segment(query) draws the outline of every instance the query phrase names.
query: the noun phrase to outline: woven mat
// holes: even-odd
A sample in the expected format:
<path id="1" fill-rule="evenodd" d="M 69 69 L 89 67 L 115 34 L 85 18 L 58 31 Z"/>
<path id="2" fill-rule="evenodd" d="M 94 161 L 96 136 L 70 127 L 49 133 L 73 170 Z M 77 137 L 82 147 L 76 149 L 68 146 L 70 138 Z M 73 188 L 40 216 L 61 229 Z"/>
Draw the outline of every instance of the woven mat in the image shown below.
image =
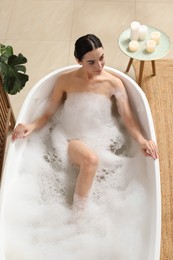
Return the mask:
<path id="1" fill-rule="evenodd" d="M 154 123 L 159 153 L 160 170 L 161 178 L 162 207 L 162 229 L 161 252 L 161 260 L 173 260 L 173 60 L 171 59 L 169 60 L 159 60 L 155 62 L 156 66 L 156 76 L 152 76 L 152 71 L 151 62 L 147 61 L 144 66 L 144 70 L 143 79 L 141 87 L 148 99 L 150 105 Z M 138 81 L 139 69 L 139 61 L 134 61 L 133 65 L 135 70 L 136 78 Z"/>

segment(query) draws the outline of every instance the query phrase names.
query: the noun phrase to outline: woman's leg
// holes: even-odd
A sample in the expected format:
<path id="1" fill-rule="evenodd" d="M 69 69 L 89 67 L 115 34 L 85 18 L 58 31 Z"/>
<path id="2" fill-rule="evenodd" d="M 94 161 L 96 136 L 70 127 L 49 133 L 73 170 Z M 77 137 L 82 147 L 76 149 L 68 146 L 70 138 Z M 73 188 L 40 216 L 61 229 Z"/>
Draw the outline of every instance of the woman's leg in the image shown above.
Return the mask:
<path id="1" fill-rule="evenodd" d="M 69 156 L 72 162 L 80 166 L 79 174 L 76 182 L 75 193 L 76 194 L 80 197 L 87 197 L 92 186 L 94 178 L 96 174 L 96 172 L 98 165 L 98 158 L 96 154 L 90 149 L 88 148 L 86 144 L 85 144 L 79 140 L 71 140 L 69 144 L 68 150 Z"/>

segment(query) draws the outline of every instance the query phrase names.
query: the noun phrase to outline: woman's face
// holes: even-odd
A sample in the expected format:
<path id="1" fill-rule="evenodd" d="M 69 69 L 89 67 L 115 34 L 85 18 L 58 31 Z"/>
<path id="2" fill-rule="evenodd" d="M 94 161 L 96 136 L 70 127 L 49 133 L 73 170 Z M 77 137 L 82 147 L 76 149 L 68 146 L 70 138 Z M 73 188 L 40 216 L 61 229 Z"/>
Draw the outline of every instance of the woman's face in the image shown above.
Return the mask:
<path id="1" fill-rule="evenodd" d="M 104 51 L 102 47 L 95 49 L 85 54 L 82 60 L 82 61 L 79 62 L 80 66 L 81 64 L 83 68 L 90 76 L 100 75 L 102 71 L 105 64 L 104 55 Z"/>

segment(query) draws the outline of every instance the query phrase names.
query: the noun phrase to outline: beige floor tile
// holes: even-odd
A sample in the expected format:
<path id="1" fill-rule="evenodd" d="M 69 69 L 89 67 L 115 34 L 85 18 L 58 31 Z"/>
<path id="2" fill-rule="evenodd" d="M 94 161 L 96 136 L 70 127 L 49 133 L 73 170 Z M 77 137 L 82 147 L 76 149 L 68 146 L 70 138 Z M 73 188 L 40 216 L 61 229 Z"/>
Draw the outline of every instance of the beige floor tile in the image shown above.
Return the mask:
<path id="1" fill-rule="evenodd" d="M 8 30 L 11 18 L 12 13 L 15 3 L 15 1 L 5 0 L 0 0 L 0 42 L 2 43 L 6 37 L 7 30 Z"/>
<path id="2" fill-rule="evenodd" d="M 118 46 L 118 42 L 117 44 L 118 38 L 116 41 L 112 42 L 106 42 L 108 41 L 103 42 L 104 46 L 106 61 L 106 65 L 120 70 L 123 71 L 125 71 L 127 63 L 129 59 L 127 56 L 122 53 Z"/>
<path id="3" fill-rule="evenodd" d="M 11 20 L 10 22 L 10 26 L 7 33 L 7 39 L 26 40 L 58 40 L 68 40 L 70 39 L 72 19 L 74 6 L 74 0 L 50 1 L 37 1 L 33 0 L 27 1 L 20 0 L 16 0 L 15 10 L 12 14 Z"/>
<path id="4" fill-rule="evenodd" d="M 115 2 L 120 4 L 124 2 L 126 3 L 133 2 L 134 4 L 135 0 L 74 0 L 79 2 L 82 1 L 80 2 L 84 1 L 88 1 L 89 3 L 89 1 L 93 3 L 94 2 L 96 2 L 99 8 L 99 6 L 100 2 L 104 2 L 108 3 L 111 2 Z"/>
<path id="5" fill-rule="evenodd" d="M 123 3 L 125 2 L 103 1 L 88 1 L 76 0 L 75 4 L 74 19 L 73 18 L 72 36 L 73 40 L 77 38 L 82 35 L 89 33 L 93 33 L 102 39 L 109 41 L 114 41 L 123 29 L 129 25 L 135 14 L 135 6 L 134 2 L 129 2 Z"/>
<path id="6" fill-rule="evenodd" d="M 173 3 L 173 0 L 164 0 L 166 1 L 162 0 L 136 0 L 136 3 L 144 2 L 147 3 L 160 3 L 158 4 L 163 3 Z"/>

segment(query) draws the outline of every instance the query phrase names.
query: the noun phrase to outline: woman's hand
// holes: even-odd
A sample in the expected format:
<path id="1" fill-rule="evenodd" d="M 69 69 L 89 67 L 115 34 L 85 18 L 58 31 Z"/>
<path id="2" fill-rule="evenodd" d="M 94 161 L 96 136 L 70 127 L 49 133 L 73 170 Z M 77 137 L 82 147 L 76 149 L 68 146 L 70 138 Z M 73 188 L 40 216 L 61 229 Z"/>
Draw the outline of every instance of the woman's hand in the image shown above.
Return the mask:
<path id="1" fill-rule="evenodd" d="M 150 140 L 146 140 L 140 144 L 140 146 L 145 156 L 149 156 L 153 158 L 153 159 L 157 159 L 158 157 L 158 151 L 157 146 L 154 141 Z"/>
<path id="2" fill-rule="evenodd" d="M 20 139 L 25 138 L 34 131 L 34 124 L 20 124 L 22 123 L 18 124 L 14 130 L 13 131 L 12 136 L 12 140 L 15 141 L 16 139 Z"/>

